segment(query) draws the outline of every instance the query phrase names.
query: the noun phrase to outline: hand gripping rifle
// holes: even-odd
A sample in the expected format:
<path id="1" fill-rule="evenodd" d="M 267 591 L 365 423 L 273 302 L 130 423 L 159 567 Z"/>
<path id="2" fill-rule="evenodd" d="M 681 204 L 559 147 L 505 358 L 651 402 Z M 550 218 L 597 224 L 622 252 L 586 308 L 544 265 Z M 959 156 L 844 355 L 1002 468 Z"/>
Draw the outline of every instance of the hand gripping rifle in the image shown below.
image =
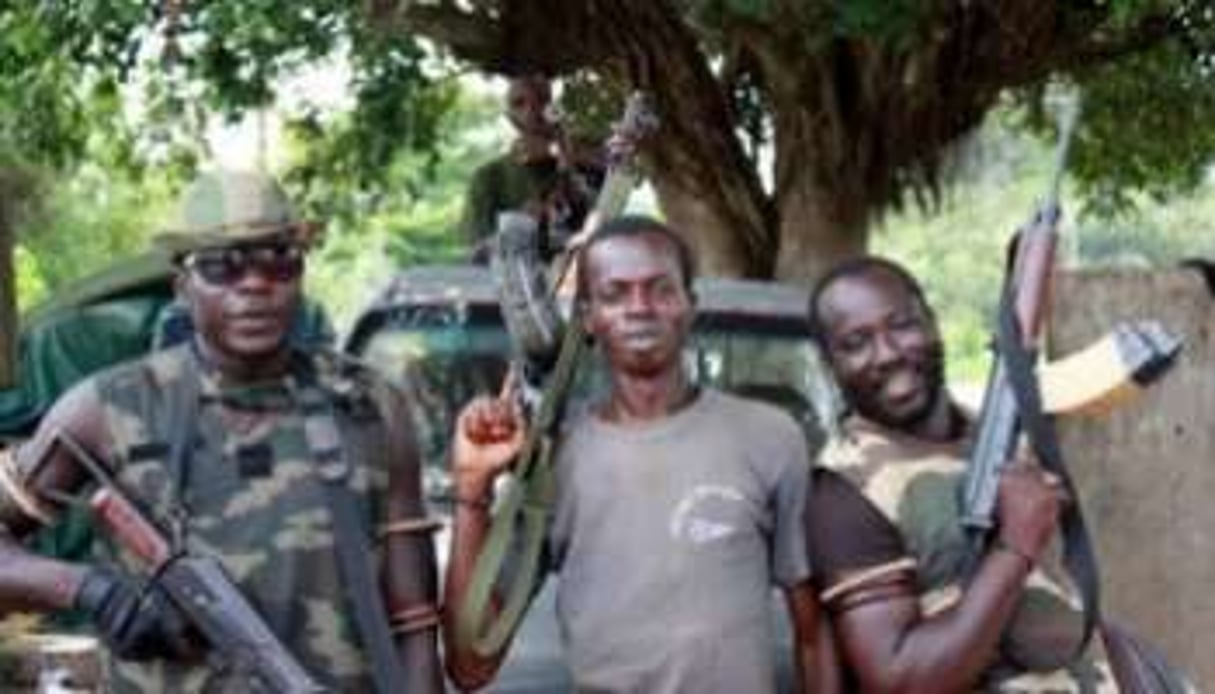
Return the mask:
<path id="1" fill-rule="evenodd" d="M 234 674 L 244 691 L 260 694 L 319 694 L 330 691 L 318 683 L 291 654 L 238 589 L 220 562 L 213 557 L 189 552 L 173 546 L 168 537 L 122 489 L 105 466 L 65 432 L 59 431 L 53 439 L 81 463 L 98 484 L 88 503 L 95 516 L 111 538 L 145 564 L 148 573 L 205 640 L 220 667 Z"/>
<path id="2" fill-rule="evenodd" d="M 498 286 L 502 316 L 514 344 L 525 408 L 531 419 L 525 443 L 500 492 L 487 541 L 478 557 L 468 591 L 456 617 L 456 638 L 481 655 L 498 653 L 514 632 L 533 595 L 541 559 L 540 555 L 555 491 L 552 466 L 562 417 L 587 341 L 582 322 L 575 317 L 562 323 L 560 310 L 538 254 L 537 225 L 526 214 L 508 213 L 501 215 L 490 266 Z M 593 209 L 557 266 L 552 287 L 558 287 L 576 266 L 581 244 L 603 221 L 620 214 L 639 177 L 630 154 L 610 157 L 607 175 Z M 614 137 L 634 143 L 658 126 L 643 94 L 633 93 Z M 494 613 L 493 596 L 496 588 L 504 590 L 501 608 Z M 513 561 L 508 561 L 509 552 L 518 552 Z"/>
<path id="3" fill-rule="evenodd" d="M 1073 101 L 1063 115 L 1053 177 L 1047 196 L 1028 223 L 1013 237 L 1010 272 L 1006 277 L 999 307 L 995 358 L 985 390 L 977 435 L 970 451 L 961 504 L 961 523 L 969 538 L 966 574 L 972 576 L 987 549 L 993 529 L 1000 473 L 1014 453 L 1022 434 L 1026 434 L 1043 468 L 1058 476 L 1069 499 L 1060 516 L 1064 565 L 1080 593 L 1084 612 L 1084 628 L 1073 652 L 1060 654 L 1058 663 L 1035 665 L 1046 668 L 1061 666 L 1082 654 L 1099 620 L 1099 577 L 1096 558 L 1080 507 L 1077 492 L 1064 464 L 1054 426 L 1047 413 L 1100 410 L 1130 390 L 1129 384 L 1145 385 L 1163 373 L 1172 363 L 1180 347 L 1179 341 L 1154 322 L 1118 326 L 1107 339 L 1057 364 L 1038 370 L 1036 360 L 1043 320 L 1048 305 L 1060 214 L 1059 190 L 1068 150 L 1078 117 L 1078 101 Z"/>

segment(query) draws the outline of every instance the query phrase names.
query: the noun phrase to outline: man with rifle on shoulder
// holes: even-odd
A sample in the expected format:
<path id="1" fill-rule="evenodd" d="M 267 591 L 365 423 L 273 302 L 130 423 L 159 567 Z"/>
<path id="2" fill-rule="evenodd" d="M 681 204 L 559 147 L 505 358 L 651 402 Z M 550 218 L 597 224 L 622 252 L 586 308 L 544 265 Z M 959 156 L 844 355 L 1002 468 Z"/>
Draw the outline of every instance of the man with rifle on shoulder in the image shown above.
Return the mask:
<path id="1" fill-rule="evenodd" d="M 298 219 L 278 184 L 262 174 L 225 172 L 201 176 L 184 193 L 179 224 L 157 239 L 178 265 L 177 290 L 188 306 L 194 336 L 186 343 L 107 370 L 77 385 L 48 413 L 34 437 L 0 465 L 0 611 L 81 610 L 91 619 L 108 652 L 110 691 L 237 691 L 242 692 L 441 691 L 437 648 L 436 572 L 415 447 L 402 396 L 368 369 L 326 352 L 294 348 L 286 336 L 300 296 L 309 226 Z M 85 566 L 31 554 L 20 542 L 39 526 L 54 523 L 69 506 L 88 500 L 106 540 L 97 551 L 111 560 Z"/>
<path id="2" fill-rule="evenodd" d="M 801 516 L 809 469 L 804 435 L 790 417 L 774 407 L 693 385 L 684 367 L 683 352 L 695 312 L 692 256 L 684 241 L 666 225 L 647 217 L 625 216 L 609 220 L 592 233 L 581 253 L 576 318 L 596 341 L 609 369 L 610 393 L 561 429 L 554 464 L 554 509 L 547 525 L 544 569 L 558 573 L 558 615 L 577 691 L 772 693 L 776 686 L 770 610 L 771 586 L 783 588 L 794 623 L 802 682 L 807 691 L 820 691 L 821 677 L 835 673 L 820 666 L 818 608 L 803 547 Z M 517 460 L 527 438 L 527 424 L 513 399 L 481 397 L 463 408 L 451 448 L 457 506 L 445 598 L 447 667 L 457 685 L 470 690 L 490 683 L 510 641 L 482 649 L 461 634 L 459 619 L 473 589 L 475 561 L 489 543 L 496 480 Z"/>

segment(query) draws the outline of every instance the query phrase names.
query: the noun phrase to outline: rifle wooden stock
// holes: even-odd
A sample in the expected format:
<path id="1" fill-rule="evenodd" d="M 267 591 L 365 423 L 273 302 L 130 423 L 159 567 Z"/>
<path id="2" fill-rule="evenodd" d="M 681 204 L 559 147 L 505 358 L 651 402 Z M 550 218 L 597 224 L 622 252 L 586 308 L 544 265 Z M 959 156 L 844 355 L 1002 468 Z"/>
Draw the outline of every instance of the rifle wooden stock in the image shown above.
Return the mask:
<path id="1" fill-rule="evenodd" d="M 162 567 L 172 556 L 171 547 L 161 534 L 134 507 L 129 501 L 109 487 L 101 487 L 93 496 L 90 502 L 91 508 L 110 536 L 148 565 L 154 572 Z"/>

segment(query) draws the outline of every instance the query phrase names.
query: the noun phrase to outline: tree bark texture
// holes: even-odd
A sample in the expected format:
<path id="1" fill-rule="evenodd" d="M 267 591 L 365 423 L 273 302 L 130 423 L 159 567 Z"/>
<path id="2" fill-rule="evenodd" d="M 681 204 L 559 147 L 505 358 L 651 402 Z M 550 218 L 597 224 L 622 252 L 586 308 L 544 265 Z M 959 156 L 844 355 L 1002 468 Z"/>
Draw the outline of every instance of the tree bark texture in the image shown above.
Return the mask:
<path id="1" fill-rule="evenodd" d="M 834 29 L 831 6 L 812 2 L 772 2 L 762 14 L 729 14 L 708 26 L 693 16 L 690 3 L 671 0 L 472 0 L 468 3 L 371 0 L 370 21 L 431 38 L 460 58 L 492 72 L 564 74 L 589 69 L 616 84 L 651 94 L 663 126 L 643 150 L 665 214 L 693 242 L 706 273 L 784 279 L 807 283 L 839 260 L 865 252 L 871 222 L 885 210 L 936 198 L 948 146 L 976 127 L 1005 89 L 1039 82 L 1054 71 L 1081 68 L 1089 62 L 1148 47 L 1169 32 L 1168 16 L 1150 17 L 1120 31 L 1107 30 L 1108 8 L 1019 0 L 937 2 L 904 36 L 844 35 Z M 740 139 L 738 85 L 743 78 L 758 91 L 767 114 L 772 155 L 757 161 Z"/>

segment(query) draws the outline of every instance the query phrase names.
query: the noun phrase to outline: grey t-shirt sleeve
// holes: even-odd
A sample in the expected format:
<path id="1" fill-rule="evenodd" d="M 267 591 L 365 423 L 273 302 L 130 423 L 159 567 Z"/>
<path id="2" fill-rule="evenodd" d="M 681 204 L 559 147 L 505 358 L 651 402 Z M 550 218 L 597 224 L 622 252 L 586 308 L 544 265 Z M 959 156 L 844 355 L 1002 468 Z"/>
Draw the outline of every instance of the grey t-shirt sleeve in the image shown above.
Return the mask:
<path id="1" fill-rule="evenodd" d="M 809 494 L 811 463 L 803 434 L 790 419 L 781 430 L 782 449 L 780 471 L 773 494 L 772 572 L 774 583 L 788 589 L 810 578 L 812 570 L 807 551 L 803 513 Z"/>

